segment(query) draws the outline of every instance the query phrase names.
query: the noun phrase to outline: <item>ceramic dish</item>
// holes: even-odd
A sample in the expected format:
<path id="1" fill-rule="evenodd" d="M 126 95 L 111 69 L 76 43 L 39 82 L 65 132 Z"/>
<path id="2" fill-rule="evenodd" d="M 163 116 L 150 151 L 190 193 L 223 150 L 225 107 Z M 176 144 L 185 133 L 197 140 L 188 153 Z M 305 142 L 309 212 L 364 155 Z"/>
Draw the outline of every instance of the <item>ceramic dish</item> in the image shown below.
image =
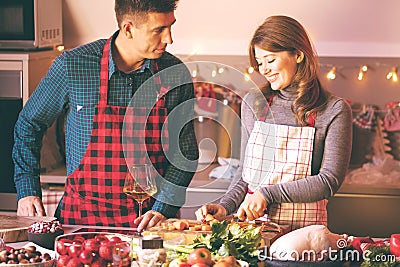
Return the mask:
<path id="1" fill-rule="evenodd" d="M 54 250 L 54 246 L 55 238 L 60 235 L 64 234 L 64 230 L 60 230 L 53 233 L 36 233 L 28 232 L 28 240 L 42 247 L 49 249 Z"/>
<path id="2" fill-rule="evenodd" d="M 35 246 L 36 250 L 41 252 L 42 255 L 46 253 L 50 254 L 51 260 L 43 262 L 32 263 L 20 264 L 21 263 L 15 264 L 8 264 L 2 263 L 0 264 L 1 266 L 10 267 L 50 267 L 55 266 L 55 261 L 56 263 L 55 256 L 55 252 L 39 246 L 32 242 L 30 242 L 25 245 L 25 246 L 22 247 L 25 248 L 32 246 Z"/>

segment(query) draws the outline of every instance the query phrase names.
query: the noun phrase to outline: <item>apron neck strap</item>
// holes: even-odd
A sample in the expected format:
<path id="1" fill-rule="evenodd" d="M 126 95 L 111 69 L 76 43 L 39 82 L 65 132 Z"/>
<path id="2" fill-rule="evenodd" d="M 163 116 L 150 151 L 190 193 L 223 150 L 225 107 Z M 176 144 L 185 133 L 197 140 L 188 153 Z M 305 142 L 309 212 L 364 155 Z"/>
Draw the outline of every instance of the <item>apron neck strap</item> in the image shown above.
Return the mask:
<path id="1" fill-rule="evenodd" d="M 104 46 L 101 60 L 100 79 L 100 100 L 99 104 L 103 106 L 107 105 L 108 91 L 108 69 L 109 71 L 108 65 L 109 61 L 110 49 L 111 37 L 110 37 Z"/>
<path id="2" fill-rule="evenodd" d="M 109 64 L 110 46 L 112 37 L 110 37 L 106 42 L 103 48 L 102 57 L 100 62 L 101 66 L 100 73 L 100 100 L 99 105 L 103 106 L 107 105 L 108 93 L 108 79 L 109 81 L 108 72 L 109 69 L 108 62 Z M 161 92 L 162 87 L 161 86 L 161 80 L 159 72 L 159 68 L 156 60 L 154 67 L 155 71 L 153 78 L 155 85 L 159 87 L 158 92 L 159 90 L 158 94 L 164 93 L 165 94 L 167 92 Z"/>

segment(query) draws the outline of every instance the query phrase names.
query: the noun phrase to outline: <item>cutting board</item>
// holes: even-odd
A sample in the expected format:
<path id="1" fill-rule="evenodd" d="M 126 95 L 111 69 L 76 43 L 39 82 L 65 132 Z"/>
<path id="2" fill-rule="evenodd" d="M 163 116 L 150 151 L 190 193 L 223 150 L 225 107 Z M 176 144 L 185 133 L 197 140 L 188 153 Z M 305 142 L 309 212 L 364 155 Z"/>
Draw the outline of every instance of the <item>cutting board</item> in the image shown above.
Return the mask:
<path id="1" fill-rule="evenodd" d="M 43 217 L 39 216 L 31 217 L 26 216 L 8 215 L 0 215 L 0 237 L 7 243 L 15 242 L 24 241 L 28 240 L 28 236 L 27 231 L 29 226 L 34 223 L 40 221 L 52 221 L 57 219 L 54 217 Z"/>
<path id="2" fill-rule="evenodd" d="M 160 227 L 154 227 L 150 229 L 143 232 L 144 236 L 151 235 L 156 235 L 160 236 L 165 240 L 171 240 L 175 243 L 187 245 L 193 243 L 194 239 L 200 235 L 205 233 L 206 234 L 211 234 L 211 231 L 200 231 L 178 230 L 171 230 L 163 229 Z M 284 234 L 288 233 L 290 228 L 284 224 L 284 226 L 280 226 L 281 232 L 275 232 L 271 231 L 271 232 L 265 231 L 267 232 L 262 232 L 262 236 L 261 247 L 269 246 L 278 238 Z M 171 220 L 176 220 L 174 219 L 168 219 Z"/>

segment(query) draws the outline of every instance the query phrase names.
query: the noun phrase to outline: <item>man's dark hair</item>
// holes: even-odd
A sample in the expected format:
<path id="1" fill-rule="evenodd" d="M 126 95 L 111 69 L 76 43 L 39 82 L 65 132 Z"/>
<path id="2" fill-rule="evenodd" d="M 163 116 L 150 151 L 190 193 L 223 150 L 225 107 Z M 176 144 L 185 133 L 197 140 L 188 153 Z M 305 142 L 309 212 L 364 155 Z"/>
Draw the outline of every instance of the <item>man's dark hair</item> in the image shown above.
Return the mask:
<path id="1" fill-rule="evenodd" d="M 116 18 L 119 26 L 121 26 L 122 21 L 124 20 L 125 16 L 129 16 L 136 23 L 140 23 L 146 20 L 147 16 L 147 13 L 151 12 L 162 13 L 168 13 L 172 12 L 176 9 L 178 0 L 115 0 L 115 8 Z"/>

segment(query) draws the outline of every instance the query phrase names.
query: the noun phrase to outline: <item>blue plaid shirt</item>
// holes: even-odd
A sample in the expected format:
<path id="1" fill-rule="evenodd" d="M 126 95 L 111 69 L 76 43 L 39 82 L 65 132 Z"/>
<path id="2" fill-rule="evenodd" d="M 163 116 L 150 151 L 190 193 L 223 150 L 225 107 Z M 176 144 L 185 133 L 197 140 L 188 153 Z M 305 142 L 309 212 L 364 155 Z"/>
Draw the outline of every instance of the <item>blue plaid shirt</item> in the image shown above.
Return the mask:
<path id="1" fill-rule="evenodd" d="M 13 157 L 15 165 L 15 182 L 19 199 L 29 196 L 41 196 L 40 175 L 40 157 L 41 141 L 44 133 L 52 124 L 63 110 L 67 110 L 66 129 L 66 163 L 68 176 L 78 167 L 84 155 L 90 139 L 95 108 L 99 101 L 100 71 L 100 61 L 106 40 L 102 39 L 64 52 L 57 58 L 28 101 L 21 112 L 15 127 Z M 193 122 L 193 104 L 188 104 L 173 116 L 169 116 L 170 127 L 176 127 L 178 122 L 187 121 L 178 135 L 170 132 L 170 140 L 179 140 L 175 148 L 170 143 L 169 162 L 175 163 L 169 165 L 165 173 L 166 183 L 162 185 L 160 192 L 156 196 L 156 201 L 152 209 L 162 213 L 167 217 L 173 217 L 185 201 L 185 191 L 191 180 L 197 165 L 198 151 Z M 128 106 L 133 95 L 140 86 L 152 85 L 147 81 L 155 72 L 154 66 L 155 60 L 146 60 L 142 67 L 138 70 L 128 74 L 119 71 L 114 63 L 111 51 L 109 61 L 109 83 L 108 104 L 119 106 Z M 157 61 L 161 76 L 161 80 L 164 87 L 171 86 L 172 90 L 166 95 L 166 107 L 169 113 L 181 103 L 194 98 L 194 91 L 189 72 L 179 59 L 166 52 Z M 154 103 L 155 93 L 155 87 L 144 91 L 143 104 L 148 106 Z M 165 74 L 163 70 L 173 66 L 178 68 Z M 180 153 L 192 163 L 179 158 Z M 114 40 L 118 32 L 113 35 Z"/>

